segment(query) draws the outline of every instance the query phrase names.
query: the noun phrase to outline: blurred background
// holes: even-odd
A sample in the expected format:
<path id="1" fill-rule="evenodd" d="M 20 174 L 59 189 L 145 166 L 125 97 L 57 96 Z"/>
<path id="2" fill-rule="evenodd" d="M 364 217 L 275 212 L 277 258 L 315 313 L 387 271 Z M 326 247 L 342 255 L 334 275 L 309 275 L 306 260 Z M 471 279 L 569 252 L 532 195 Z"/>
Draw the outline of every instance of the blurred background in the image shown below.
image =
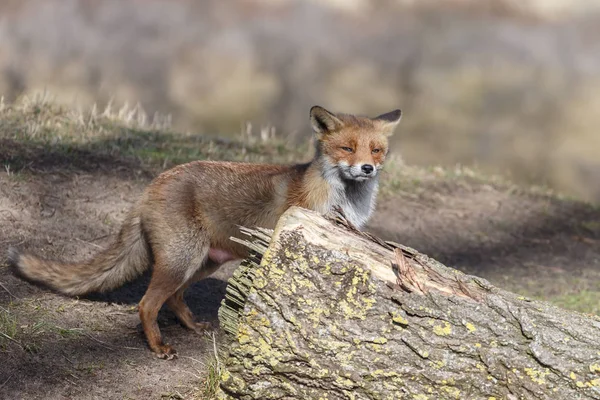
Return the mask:
<path id="1" fill-rule="evenodd" d="M 237 135 L 245 122 L 276 127 L 278 135 L 305 141 L 309 134 L 308 108 L 316 103 L 335 111 L 374 115 L 400 107 L 405 114 L 394 144 L 407 163 L 421 165 L 473 165 L 488 172 L 506 174 L 523 183 L 545 184 L 579 198 L 600 202 L 600 2 L 592 0 L 412 0 L 1 0 L 0 5 L 0 92 L 8 102 L 29 93 L 47 91 L 61 103 L 83 108 L 140 103 L 147 113 L 171 114 L 175 130 L 222 135 Z"/>

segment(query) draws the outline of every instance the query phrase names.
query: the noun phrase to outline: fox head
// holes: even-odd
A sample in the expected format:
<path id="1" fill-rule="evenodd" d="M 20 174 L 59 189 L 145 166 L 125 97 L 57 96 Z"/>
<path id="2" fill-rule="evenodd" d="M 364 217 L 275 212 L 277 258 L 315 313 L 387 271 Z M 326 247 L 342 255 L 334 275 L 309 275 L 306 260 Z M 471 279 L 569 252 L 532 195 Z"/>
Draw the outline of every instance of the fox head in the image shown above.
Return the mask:
<path id="1" fill-rule="evenodd" d="M 319 106 L 313 106 L 310 111 L 310 118 L 312 127 L 316 135 L 318 154 L 330 168 L 337 171 L 342 179 L 354 181 L 364 181 L 375 177 L 382 166 L 388 151 L 388 139 L 393 133 L 401 118 L 401 110 L 395 110 L 381 115 L 375 118 L 362 117 L 344 114 L 334 114 Z"/>

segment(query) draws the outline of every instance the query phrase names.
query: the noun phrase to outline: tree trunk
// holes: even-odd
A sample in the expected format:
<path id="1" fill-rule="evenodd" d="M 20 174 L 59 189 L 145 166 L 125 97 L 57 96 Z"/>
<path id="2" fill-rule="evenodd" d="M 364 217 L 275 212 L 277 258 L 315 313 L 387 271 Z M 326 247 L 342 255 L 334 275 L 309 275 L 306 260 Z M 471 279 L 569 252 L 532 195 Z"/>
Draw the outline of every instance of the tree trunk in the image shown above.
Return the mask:
<path id="1" fill-rule="evenodd" d="M 292 208 L 282 216 L 275 231 L 245 230 L 252 237 L 246 243 L 254 251 L 230 279 L 226 297 L 219 312 L 221 324 L 231 340 L 224 362 L 219 398 L 225 399 L 592 399 L 600 399 L 600 318 L 563 310 L 546 303 L 532 300 L 499 289 L 484 280 L 447 267 L 410 248 L 378 239 L 349 227 L 342 218 L 326 219 L 308 210 Z"/>

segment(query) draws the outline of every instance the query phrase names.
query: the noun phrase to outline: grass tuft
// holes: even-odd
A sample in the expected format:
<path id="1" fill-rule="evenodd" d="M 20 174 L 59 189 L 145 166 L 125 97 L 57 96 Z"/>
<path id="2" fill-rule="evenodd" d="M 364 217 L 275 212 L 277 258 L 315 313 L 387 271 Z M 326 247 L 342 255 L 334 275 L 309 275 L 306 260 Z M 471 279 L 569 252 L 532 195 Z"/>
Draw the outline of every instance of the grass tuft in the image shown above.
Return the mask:
<path id="1" fill-rule="evenodd" d="M 17 321 L 15 317 L 8 309 L 0 308 L 0 349 L 5 350 L 10 342 L 18 343 L 16 338 L 18 331 Z"/>
<path id="2" fill-rule="evenodd" d="M 202 389 L 202 397 L 200 398 L 207 400 L 216 398 L 216 394 L 220 383 L 222 370 L 216 359 L 207 366 L 206 377 Z"/>

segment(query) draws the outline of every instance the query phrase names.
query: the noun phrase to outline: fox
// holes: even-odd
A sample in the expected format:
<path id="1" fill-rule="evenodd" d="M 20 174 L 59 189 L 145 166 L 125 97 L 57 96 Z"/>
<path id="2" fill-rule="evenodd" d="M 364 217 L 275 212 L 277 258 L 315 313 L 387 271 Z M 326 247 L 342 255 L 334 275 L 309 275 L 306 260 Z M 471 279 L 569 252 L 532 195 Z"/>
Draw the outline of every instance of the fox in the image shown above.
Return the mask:
<path id="1" fill-rule="evenodd" d="M 240 226 L 273 229 L 281 215 L 290 207 L 298 206 L 324 214 L 340 208 L 348 221 L 359 229 L 364 227 L 374 210 L 381 171 L 388 152 L 389 140 L 401 118 L 401 110 L 397 109 L 374 118 L 331 112 L 320 106 L 310 108 L 310 121 L 315 139 L 315 152 L 311 162 L 292 165 L 259 164 L 221 161 L 194 161 L 173 167 L 154 178 L 128 213 L 116 237 L 110 246 L 84 262 L 65 262 L 40 258 L 32 254 L 19 252 L 15 247 L 9 248 L 9 262 L 19 276 L 69 296 L 77 296 L 116 289 L 151 268 L 150 282 L 138 306 L 141 323 L 148 346 L 160 359 L 177 358 L 177 351 L 163 340 L 157 321 L 158 312 L 165 303 L 174 313 L 182 325 L 201 334 L 211 325 L 207 322 L 197 322 L 184 300 L 184 292 L 191 284 L 209 276 L 226 262 L 246 258 L 249 250 L 229 238 L 241 236 Z"/>

